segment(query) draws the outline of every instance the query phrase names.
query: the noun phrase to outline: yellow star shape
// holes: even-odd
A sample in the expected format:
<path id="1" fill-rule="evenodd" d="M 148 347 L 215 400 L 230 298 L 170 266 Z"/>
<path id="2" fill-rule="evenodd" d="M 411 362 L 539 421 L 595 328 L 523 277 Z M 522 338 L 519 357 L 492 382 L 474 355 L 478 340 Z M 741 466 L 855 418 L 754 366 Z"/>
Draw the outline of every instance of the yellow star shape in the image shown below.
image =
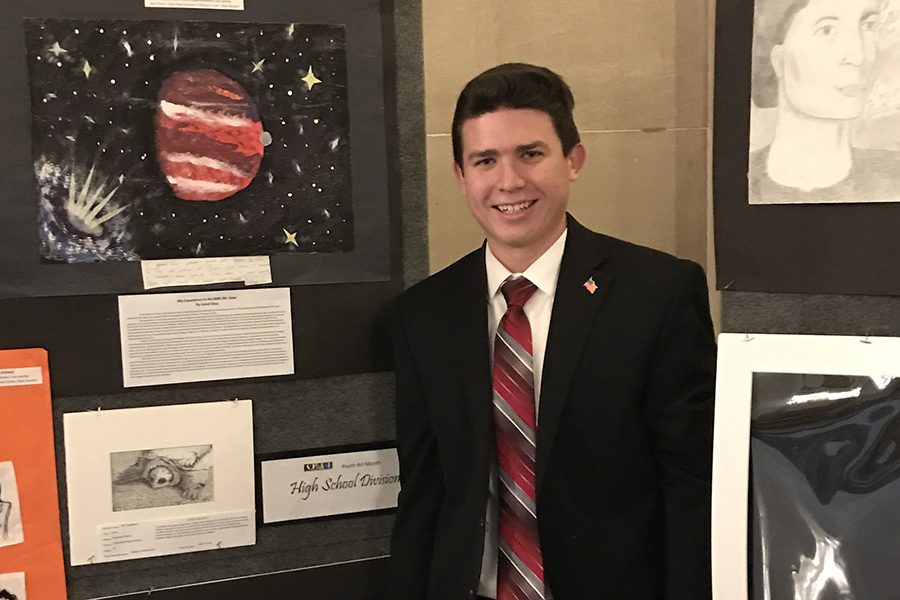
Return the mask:
<path id="1" fill-rule="evenodd" d="M 300 79 L 306 83 L 308 90 L 312 89 L 314 85 L 323 82 L 314 75 L 313 70 L 310 65 L 306 76 Z"/>
<path id="2" fill-rule="evenodd" d="M 285 244 L 292 244 L 299 247 L 296 237 L 297 237 L 297 232 L 292 233 L 283 228 L 283 230 L 285 237 Z"/>
<path id="3" fill-rule="evenodd" d="M 89 78 L 92 71 L 92 67 L 91 66 L 87 60 L 85 60 L 84 63 L 82 70 L 87 80 L 87 78 Z"/>
<path id="4" fill-rule="evenodd" d="M 264 57 L 263 59 L 253 62 L 252 60 L 253 69 L 250 74 L 257 72 L 262 72 L 263 70 L 263 66 L 266 60 Z"/>

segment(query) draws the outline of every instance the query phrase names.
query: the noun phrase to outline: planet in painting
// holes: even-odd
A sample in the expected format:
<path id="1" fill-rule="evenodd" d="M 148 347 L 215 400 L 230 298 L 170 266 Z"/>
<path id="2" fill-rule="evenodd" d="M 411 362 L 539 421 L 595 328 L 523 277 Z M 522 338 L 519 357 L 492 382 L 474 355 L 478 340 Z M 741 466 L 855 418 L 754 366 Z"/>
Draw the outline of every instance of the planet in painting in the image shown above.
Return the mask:
<path id="1" fill-rule="evenodd" d="M 161 170 L 176 197 L 187 201 L 217 201 L 226 199 L 247 187 L 258 173 L 267 139 L 257 109 L 249 95 L 239 83 L 214 69 L 195 69 L 176 72 L 165 80 L 160 88 L 156 120 L 156 141 L 157 157 Z"/>

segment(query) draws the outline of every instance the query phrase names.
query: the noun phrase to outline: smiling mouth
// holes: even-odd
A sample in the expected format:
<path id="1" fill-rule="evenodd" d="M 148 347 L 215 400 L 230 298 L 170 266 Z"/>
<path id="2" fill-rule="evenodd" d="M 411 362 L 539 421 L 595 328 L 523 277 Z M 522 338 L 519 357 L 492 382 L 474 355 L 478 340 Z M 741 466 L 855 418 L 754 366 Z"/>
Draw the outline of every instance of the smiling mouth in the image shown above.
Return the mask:
<path id="1" fill-rule="evenodd" d="M 513 204 L 504 204 L 494 205 L 494 208 L 505 214 L 509 214 L 518 213 L 528 209 L 537 201 L 535 200 L 530 200 Z"/>

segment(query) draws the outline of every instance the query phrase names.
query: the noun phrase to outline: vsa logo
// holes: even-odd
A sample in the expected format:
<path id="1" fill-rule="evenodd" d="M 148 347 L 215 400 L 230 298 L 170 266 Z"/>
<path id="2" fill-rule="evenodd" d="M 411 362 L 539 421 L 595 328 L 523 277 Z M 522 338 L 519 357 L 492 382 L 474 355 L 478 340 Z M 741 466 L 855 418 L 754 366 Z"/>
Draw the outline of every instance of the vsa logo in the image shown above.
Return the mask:
<path id="1" fill-rule="evenodd" d="M 314 471 L 318 471 L 329 470 L 333 468 L 333 462 L 321 462 L 317 463 L 308 463 L 304 464 L 304 472 Z"/>

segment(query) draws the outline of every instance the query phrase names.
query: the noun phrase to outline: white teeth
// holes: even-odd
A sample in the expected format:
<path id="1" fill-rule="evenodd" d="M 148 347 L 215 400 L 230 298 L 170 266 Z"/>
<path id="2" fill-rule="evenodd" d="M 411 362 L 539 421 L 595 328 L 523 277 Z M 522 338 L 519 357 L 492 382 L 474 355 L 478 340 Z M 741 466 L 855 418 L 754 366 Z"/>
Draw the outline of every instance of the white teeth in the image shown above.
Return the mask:
<path id="1" fill-rule="evenodd" d="M 531 201 L 527 201 L 515 204 L 500 205 L 496 205 L 496 208 L 502 212 L 507 213 L 511 213 L 520 211 L 525 209 L 531 206 L 534 202 L 533 200 Z"/>

